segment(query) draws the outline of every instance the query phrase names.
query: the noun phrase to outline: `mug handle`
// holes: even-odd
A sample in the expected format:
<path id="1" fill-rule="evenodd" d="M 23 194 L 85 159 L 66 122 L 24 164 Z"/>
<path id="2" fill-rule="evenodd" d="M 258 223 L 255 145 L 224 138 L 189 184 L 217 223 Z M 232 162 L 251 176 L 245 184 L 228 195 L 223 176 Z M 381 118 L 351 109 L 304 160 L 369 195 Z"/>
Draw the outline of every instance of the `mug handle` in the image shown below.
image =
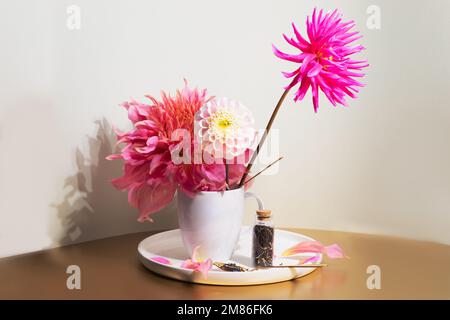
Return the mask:
<path id="1" fill-rule="evenodd" d="M 251 192 L 245 192 L 244 194 L 244 198 L 254 198 L 256 201 L 258 205 L 258 210 L 264 210 L 264 205 L 261 199 L 255 194 Z"/>

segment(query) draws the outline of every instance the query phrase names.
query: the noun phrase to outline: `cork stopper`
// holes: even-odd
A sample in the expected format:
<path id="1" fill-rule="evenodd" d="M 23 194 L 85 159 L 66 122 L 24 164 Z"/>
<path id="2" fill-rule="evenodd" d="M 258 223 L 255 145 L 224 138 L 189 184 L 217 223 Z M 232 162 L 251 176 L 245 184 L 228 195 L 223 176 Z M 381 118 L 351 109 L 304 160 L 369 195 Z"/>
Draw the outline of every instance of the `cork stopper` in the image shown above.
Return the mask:
<path id="1" fill-rule="evenodd" d="M 270 218 L 272 213 L 271 210 L 258 210 L 256 211 L 258 219 L 268 219 Z"/>

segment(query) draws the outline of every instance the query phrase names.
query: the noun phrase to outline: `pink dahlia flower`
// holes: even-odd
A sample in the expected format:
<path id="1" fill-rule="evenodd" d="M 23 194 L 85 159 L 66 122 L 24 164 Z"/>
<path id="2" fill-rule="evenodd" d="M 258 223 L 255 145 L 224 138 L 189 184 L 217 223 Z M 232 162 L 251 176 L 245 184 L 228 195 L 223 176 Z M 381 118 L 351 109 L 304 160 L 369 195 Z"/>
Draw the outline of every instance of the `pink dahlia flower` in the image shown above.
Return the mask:
<path id="1" fill-rule="evenodd" d="M 175 179 L 177 167 L 172 161 L 171 152 L 181 141 L 172 139 L 174 131 L 178 129 L 184 129 L 193 132 L 195 114 L 200 107 L 208 101 L 206 90 L 191 89 L 186 85 L 183 90 L 177 91 L 175 98 L 163 92 L 161 102 L 151 96 L 147 96 L 150 100 L 150 104 L 140 103 L 136 101 L 126 102 L 121 105 L 128 110 L 128 117 L 135 128 L 126 133 L 117 132 L 118 143 L 125 144 L 120 154 L 111 155 L 107 159 L 124 159 L 124 175 L 112 181 L 113 185 L 120 190 L 127 190 L 129 203 L 140 211 L 139 221 L 151 220 L 149 214 L 160 210 L 172 200 L 177 187 Z"/>
<path id="2" fill-rule="evenodd" d="M 285 54 L 273 46 L 274 54 L 281 59 L 301 64 L 298 68 L 291 72 L 282 72 L 286 78 L 293 78 L 291 82 L 286 88 L 291 88 L 299 83 L 299 87 L 294 97 L 294 101 L 302 100 L 310 87 L 312 91 L 313 105 L 316 113 L 319 106 L 319 88 L 333 105 L 340 104 L 346 106 L 345 95 L 355 99 L 355 93 L 359 93 L 358 88 L 364 85 L 354 79 L 365 76 L 360 71 L 368 65 L 366 60 L 353 60 L 349 57 L 365 48 L 360 45 L 352 46 L 351 44 L 362 37 L 357 31 L 350 31 L 355 25 L 354 21 L 344 21 L 341 14 L 336 10 L 331 13 L 324 14 L 322 9 L 318 12 L 315 8 L 310 21 L 309 16 L 306 23 L 308 40 L 304 39 L 292 22 L 295 38 L 290 38 L 283 34 L 283 36 L 288 43 L 301 52 L 297 54 Z"/>

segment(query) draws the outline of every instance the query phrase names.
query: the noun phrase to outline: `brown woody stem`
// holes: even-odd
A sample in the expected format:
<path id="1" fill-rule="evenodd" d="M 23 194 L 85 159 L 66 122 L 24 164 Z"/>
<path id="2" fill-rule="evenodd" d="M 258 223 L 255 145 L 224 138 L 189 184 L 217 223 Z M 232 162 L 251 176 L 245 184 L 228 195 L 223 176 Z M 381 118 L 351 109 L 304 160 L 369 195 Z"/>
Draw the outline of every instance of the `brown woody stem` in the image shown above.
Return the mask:
<path id="1" fill-rule="evenodd" d="M 290 91 L 291 86 L 287 86 L 289 87 L 284 91 L 277 104 L 272 114 L 264 132 L 257 146 L 256 150 L 253 154 L 250 161 L 247 165 L 246 169 L 240 181 L 239 186 L 240 188 L 243 185 L 252 167 L 252 166 L 262 147 L 270 130 L 278 112 L 289 91 Z"/>
<path id="2" fill-rule="evenodd" d="M 283 159 L 283 156 L 280 157 L 276 160 L 271 163 L 266 167 L 262 170 L 253 176 L 251 177 L 247 180 L 246 180 L 244 184 L 248 183 L 249 182 L 261 174 L 272 166 L 279 161 Z"/>

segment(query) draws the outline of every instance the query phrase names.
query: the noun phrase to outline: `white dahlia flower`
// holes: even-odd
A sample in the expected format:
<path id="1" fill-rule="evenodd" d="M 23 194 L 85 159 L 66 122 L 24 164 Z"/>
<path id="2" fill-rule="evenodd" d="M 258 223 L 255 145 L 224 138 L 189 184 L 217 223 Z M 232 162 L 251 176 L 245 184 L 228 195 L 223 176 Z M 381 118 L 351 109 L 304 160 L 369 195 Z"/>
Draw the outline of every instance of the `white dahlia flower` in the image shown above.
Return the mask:
<path id="1" fill-rule="evenodd" d="M 213 157 L 230 159 L 240 155 L 248 149 L 252 147 L 256 134 L 254 126 L 254 120 L 250 110 L 238 101 L 226 98 L 215 98 L 206 103 L 195 115 L 195 133 L 196 137 L 201 144 L 203 150 L 207 152 Z"/>

